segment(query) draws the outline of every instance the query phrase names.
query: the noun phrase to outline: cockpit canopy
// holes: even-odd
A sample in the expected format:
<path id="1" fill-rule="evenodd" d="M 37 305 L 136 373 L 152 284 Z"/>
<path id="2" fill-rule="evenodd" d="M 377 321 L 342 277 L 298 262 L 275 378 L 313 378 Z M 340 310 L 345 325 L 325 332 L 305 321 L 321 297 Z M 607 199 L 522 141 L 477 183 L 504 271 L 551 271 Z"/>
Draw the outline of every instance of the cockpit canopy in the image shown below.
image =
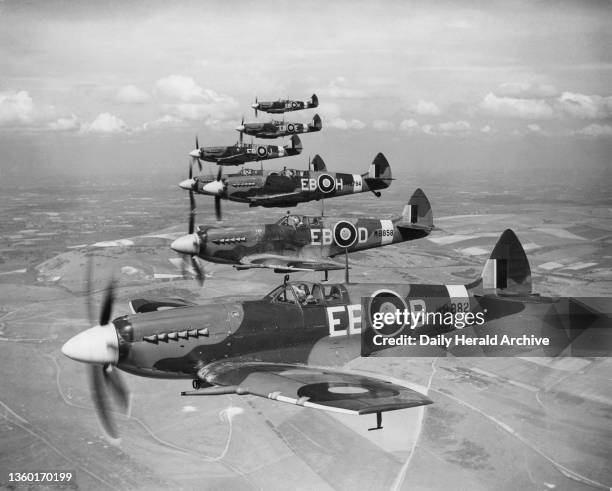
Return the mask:
<path id="1" fill-rule="evenodd" d="M 294 281 L 281 285 L 268 294 L 265 299 L 273 303 L 301 305 L 333 305 L 348 301 L 346 290 L 342 285 L 326 284 L 324 285 L 307 281 Z"/>
<path id="2" fill-rule="evenodd" d="M 316 217 L 300 215 L 286 215 L 277 222 L 278 225 L 284 226 L 288 226 L 296 228 L 299 227 L 317 227 L 322 225 L 320 217 Z"/>

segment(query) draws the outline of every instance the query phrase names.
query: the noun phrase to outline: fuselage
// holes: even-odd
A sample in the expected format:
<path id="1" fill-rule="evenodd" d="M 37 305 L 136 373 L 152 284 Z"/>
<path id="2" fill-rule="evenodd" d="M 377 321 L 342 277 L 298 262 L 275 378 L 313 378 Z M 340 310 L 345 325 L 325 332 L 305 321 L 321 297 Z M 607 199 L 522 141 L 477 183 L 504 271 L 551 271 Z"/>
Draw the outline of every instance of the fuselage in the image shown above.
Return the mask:
<path id="1" fill-rule="evenodd" d="M 406 308 L 412 311 L 447 312 L 461 310 L 478 312 L 482 310 L 476 298 L 462 285 L 412 285 L 319 283 L 296 281 L 281 285 L 261 299 L 177 308 L 123 316 L 113 320 L 119 339 L 119 368 L 138 375 L 167 378 L 193 378 L 201 368 L 214 361 L 224 360 L 256 361 L 338 367 L 362 354 L 362 330 L 370 326 L 373 313 L 384 311 L 391 305 L 398 309 Z M 444 325 L 415 326 L 414 334 L 435 335 L 453 330 L 454 326 Z"/>
<path id="2" fill-rule="evenodd" d="M 396 225 L 401 219 L 350 218 L 350 219 L 327 217 L 288 215 L 275 224 L 265 224 L 241 228 L 208 229 L 202 233 L 197 233 L 200 237 L 199 257 L 208 261 L 221 263 L 240 264 L 242 257 L 265 253 L 283 256 L 299 257 L 306 259 L 334 257 L 346 251 L 353 252 L 421 238 L 427 236 L 429 231 L 404 228 Z"/>
<path id="3" fill-rule="evenodd" d="M 240 173 L 222 176 L 224 185 L 221 198 L 233 201 L 249 203 L 253 206 L 278 207 L 293 206 L 300 203 L 356 193 L 381 190 L 389 187 L 390 179 L 366 178 L 359 174 L 337 173 L 322 171 L 287 169 L 280 171 L 268 171 L 249 169 L 243 169 Z M 208 194 L 204 188 L 207 184 L 216 180 L 216 175 L 204 175 L 194 178 L 193 190 L 201 194 Z"/>

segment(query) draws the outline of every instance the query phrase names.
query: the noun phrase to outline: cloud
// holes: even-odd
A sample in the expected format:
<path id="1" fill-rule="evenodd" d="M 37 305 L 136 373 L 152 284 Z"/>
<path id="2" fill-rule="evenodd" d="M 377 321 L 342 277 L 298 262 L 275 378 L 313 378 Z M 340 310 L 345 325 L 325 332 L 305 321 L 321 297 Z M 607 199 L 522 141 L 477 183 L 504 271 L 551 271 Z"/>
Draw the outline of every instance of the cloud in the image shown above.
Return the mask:
<path id="1" fill-rule="evenodd" d="M 400 127 L 400 130 L 406 131 L 410 133 L 414 133 L 418 131 L 420 129 L 420 125 L 419 124 L 416 120 L 412 119 L 407 119 L 409 120 L 403 120 L 400 124 L 399 129 Z"/>
<path id="2" fill-rule="evenodd" d="M 145 90 L 141 89 L 134 85 L 127 85 L 120 88 L 117 93 L 116 98 L 119 102 L 129 104 L 140 104 L 145 103 L 150 100 L 150 96 Z"/>
<path id="3" fill-rule="evenodd" d="M 555 113 L 551 104 L 544 100 L 515 98 L 509 97 L 499 97 L 490 92 L 484 98 L 479 106 L 482 111 L 492 116 L 501 117 L 525 119 L 549 119 L 554 117 Z"/>
<path id="4" fill-rule="evenodd" d="M 418 114 L 423 115 L 434 116 L 438 115 L 442 112 L 437 105 L 433 102 L 421 100 L 420 99 L 414 107 L 414 111 Z"/>
<path id="5" fill-rule="evenodd" d="M 346 77 L 338 76 L 329 83 L 327 87 L 323 88 L 318 91 L 318 94 L 326 98 L 339 98 L 358 99 L 365 98 L 366 94 L 364 91 L 350 87 Z"/>
<path id="6" fill-rule="evenodd" d="M 573 133 L 581 136 L 592 137 L 612 137 L 612 125 L 607 125 L 591 124 Z"/>
<path id="7" fill-rule="evenodd" d="M 170 76 L 160 79 L 156 82 L 157 89 L 165 96 L 172 99 L 179 100 L 187 102 L 196 99 L 202 99 L 204 96 L 204 91 L 195 81 L 192 77 L 190 77 L 179 75 L 170 75 Z"/>
<path id="8" fill-rule="evenodd" d="M 446 122 L 437 124 L 436 128 L 445 134 L 452 134 L 465 133 L 471 129 L 471 125 L 468 121 L 460 120 L 458 121 Z"/>
<path id="9" fill-rule="evenodd" d="M 366 124 L 360 120 L 356 119 L 346 120 L 342 118 L 333 118 L 325 123 L 327 127 L 330 127 L 343 130 L 355 129 L 358 130 L 365 128 Z"/>
<path id="10" fill-rule="evenodd" d="M 562 111 L 569 116 L 582 119 L 603 119 L 612 117 L 612 96 L 606 97 L 595 95 L 586 95 L 577 93 L 565 92 L 557 99 Z"/>
<path id="11" fill-rule="evenodd" d="M 60 118 L 55 121 L 49 123 L 48 125 L 51 130 L 56 131 L 71 131 L 76 130 L 80 127 L 80 123 L 76 115 L 73 114 L 69 117 Z"/>
<path id="12" fill-rule="evenodd" d="M 167 114 L 152 121 L 146 122 L 142 125 L 142 130 L 146 131 L 149 130 L 153 130 L 162 128 L 171 127 L 181 126 L 183 122 L 180 118 Z"/>
<path id="13" fill-rule="evenodd" d="M 488 125 L 486 125 L 482 127 L 481 126 L 480 131 L 483 133 L 487 134 L 492 132 L 493 131 L 492 128 Z"/>
<path id="14" fill-rule="evenodd" d="M 90 123 L 85 123 L 81 125 L 81 133 L 88 133 L 113 134 L 124 132 L 129 130 L 127 124 L 120 118 L 109 113 L 101 113 Z"/>
<path id="15" fill-rule="evenodd" d="M 558 92 L 555 86 L 547 84 L 539 84 L 517 83 L 505 83 L 500 85 L 495 92 L 495 94 L 502 97 L 519 98 L 523 99 L 540 98 L 553 97 L 558 95 Z"/>
<path id="16" fill-rule="evenodd" d="M 395 125 L 390 121 L 386 120 L 374 120 L 372 123 L 373 130 L 374 129 L 378 131 L 391 131 L 395 129 Z"/>
<path id="17" fill-rule="evenodd" d="M 542 128 L 537 124 L 531 123 L 533 124 L 528 124 L 527 127 L 531 132 L 540 133 L 542 132 Z"/>
<path id="18" fill-rule="evenodd" d="M 464 120 L 444 122 L 435 124 L 428 124 L 420 125 L 415 119 L 409 119 L 401 122 L 400 125 L 400 129 L 411 134 L 421 133 L 432 136 L 437 135 L 449 136 L 454 135 L 463 135 L 468 133 L 472 127 L 470 123 Z"/>
<path id="19" fill-rule="evenodd" d="M 35 104 L 32 98 L 27 91 L 4 91 L 0 92 L 0 125 L 5 126 L 12 126 L 17 125 L 21 126 L 34 125 L 42 121 L 46 121 L 53 117 L 55 111 L 52 106 L 39 107 Z"/>

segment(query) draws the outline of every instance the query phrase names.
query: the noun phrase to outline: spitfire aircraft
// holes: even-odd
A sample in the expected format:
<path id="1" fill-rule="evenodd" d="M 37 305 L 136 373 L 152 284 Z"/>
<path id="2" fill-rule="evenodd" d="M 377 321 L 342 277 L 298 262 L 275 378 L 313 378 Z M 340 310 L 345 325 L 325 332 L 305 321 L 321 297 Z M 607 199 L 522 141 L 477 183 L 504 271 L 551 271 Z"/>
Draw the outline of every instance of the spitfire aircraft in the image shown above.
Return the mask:
<path id="1" fill-rule="evenodd" d="M 244 134 L 260 138 L 269 139 L 277 138 L 297 134 L 320 131 L 322 128 L 322 121 L 318 114 L 313 117 L 312 122 L 307 124 L 274 120 L 266 123 L 260 123 L 254 122 L 248 123 L 244 123 L 244 118 L 239 126 L 235 128 L 241 135 Z"/>
<path id="2" fill-rule="evenodd" d="M 521 243 L 511 230 L 506 230 L 499 239 L 479 278 L 467 284 L 456 285 L 333 283 L 288 280 L 260 299 L 243 301 L 220 302 L 200 306 L 178 299 L 134 299 L 129 303 L 133 315 L 123 315 L 111 321 L 114 294 L 111 282 L 105 296 L 98 324 L 76 335 L 64 344 L 61 351 L 71 359 L 89 364 L 92 394 L 103 426 L 112 437 L 118 436 L 112 419 L 111 396 L 122 410 L 127 411 L 129 394 L 116 368 L 136 375 L 159 378 L 192 379 L 193 390 L 181 392 L 186 396 L 210 396 L 222 394 L 252 395 L 309 408 L 359 415 L 376 413 L 377 419 L 376 430 L 382 428 L 382 412 L 430 404 L 431 399 L 383 376 L 336 370 L 362 353 L 371 337 L 366 336 L 376 315 L 403 308 L 423 312 L 469 312 L 475 314 L 494 308 L 486 318 L 510 316 L 518 313 L 529 303 L 554 303 L 556 299 L 548 299 L 532 293 L 530 266 Z M 454 330 L 455 326 L 416 326 L 415 333 L 434 338 L 438 332 Z"/>
<path id="3" fill-rule="evenodd" d="M 250 106 L 254 109 L 256 118 L 259 111 L 276 114 L 318 107 L 318 98 L 315 93 L 311 97 L 310 101 L 300 101 L 284 99 L 280 99 L 276 101 L 268 102 L 258 102 L 257 98 L 256 96 L 255 103 Z"/>
<path id="4" fill-rule="evenodd" d="M 213 162 L 219 165 L 242 165 L 249 162 L 272 159 L 301 154 L 302 148 L 301 141 L 297 135 L 293 135 L 289 144 L 284 146 L 270 145 L 265 145 L 253 143 L 244 143 L 240 141 L 235 144 L 230 146 L 210 147 L 199 147 L 196 139 L 196 148 L 190 154 L 194 159 Z"/>
<path id="5" fill-rule="evenodd" d="M 368 171 L 362 174 L 353 174 L 334 172 L 328 172 L 323 159 L 317 154 L 313 159 L 308 170 L 291 169 L 285 168 L 281 171 L 245 168 L 234 174 L 202 175 L 182 181 L 179 185 L 181 188 L 201 194 L 214 196 L 216 203 L 223 199 L 238 202 L 248 203 L 252 207 L 258 206 L 269 207 L 286 207 L 295 206 L 300 203 L 357 193 L 371 192 L 380 198 L 380 190 L 388 188 L 392 180 L 391 168 L 383 154 L 379 153 L 374 159 Z M 188 172 L 192 173 L 192 165 Z M 220 209 L 220 204 L 216 206 Z"/>
<path id="6" fill-rule="evenodd" d="M 189 221 L 189 234 L 175 240 L 171 245 L 172 250 L 193 258 L 197 257 L 211 262 L 235 265 L 236 269 L 269 268 L 280 273 L 303 271 L 323 271 L 344 269 L 344 265 L 328 259 L 338 255 L 423 238 L 434 229 L 431 205 L 421 189 L 417 189 L 404 208 L 402 215 L 393 219 L 359 218 L 347 218 L 320 216 L 286 215 L 275 223 L 241 227 L 217 228 L 201 226 L 194 230 L 194 206 L 193 192 L 190 192 L 191 211 Z"/>

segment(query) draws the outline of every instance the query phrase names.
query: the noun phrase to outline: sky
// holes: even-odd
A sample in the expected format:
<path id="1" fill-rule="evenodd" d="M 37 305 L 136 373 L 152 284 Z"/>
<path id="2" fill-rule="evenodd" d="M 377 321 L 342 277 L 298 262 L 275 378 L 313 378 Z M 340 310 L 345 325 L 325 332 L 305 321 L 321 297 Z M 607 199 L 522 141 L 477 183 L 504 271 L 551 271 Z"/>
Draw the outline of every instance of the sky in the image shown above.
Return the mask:
<path id="1" fill-rule="evenodd" d="M 96 1 L 0 1 L 0 179 L 33 174 L 106 174 L 174 169 L 184 175 L 196 133 L 202 145 L 224 145 L 236 142 L 239 119 L 256 120 L 250 105 L 255 100 L 273 100 L 283 97 L 304 100 L 317 93 L 324 130 L 303 137 L 304 156 L 269 164 L 304 166 L 308 155 L 321 154 L 330 169 L 364 171 L 378 151 L 384 152 L 397 175 L 432 169 L 443 172 L 543 168 L 551 170 L 577 168 L 610 176 L 612 141 L 612 7 L 611 1 L 342 1 L 196 1 L 192 2 Z M 286 120 L 309 121 L 315 111 L 287 113 Z M 259 120 L 270 119 L 260 112 Z"/>

